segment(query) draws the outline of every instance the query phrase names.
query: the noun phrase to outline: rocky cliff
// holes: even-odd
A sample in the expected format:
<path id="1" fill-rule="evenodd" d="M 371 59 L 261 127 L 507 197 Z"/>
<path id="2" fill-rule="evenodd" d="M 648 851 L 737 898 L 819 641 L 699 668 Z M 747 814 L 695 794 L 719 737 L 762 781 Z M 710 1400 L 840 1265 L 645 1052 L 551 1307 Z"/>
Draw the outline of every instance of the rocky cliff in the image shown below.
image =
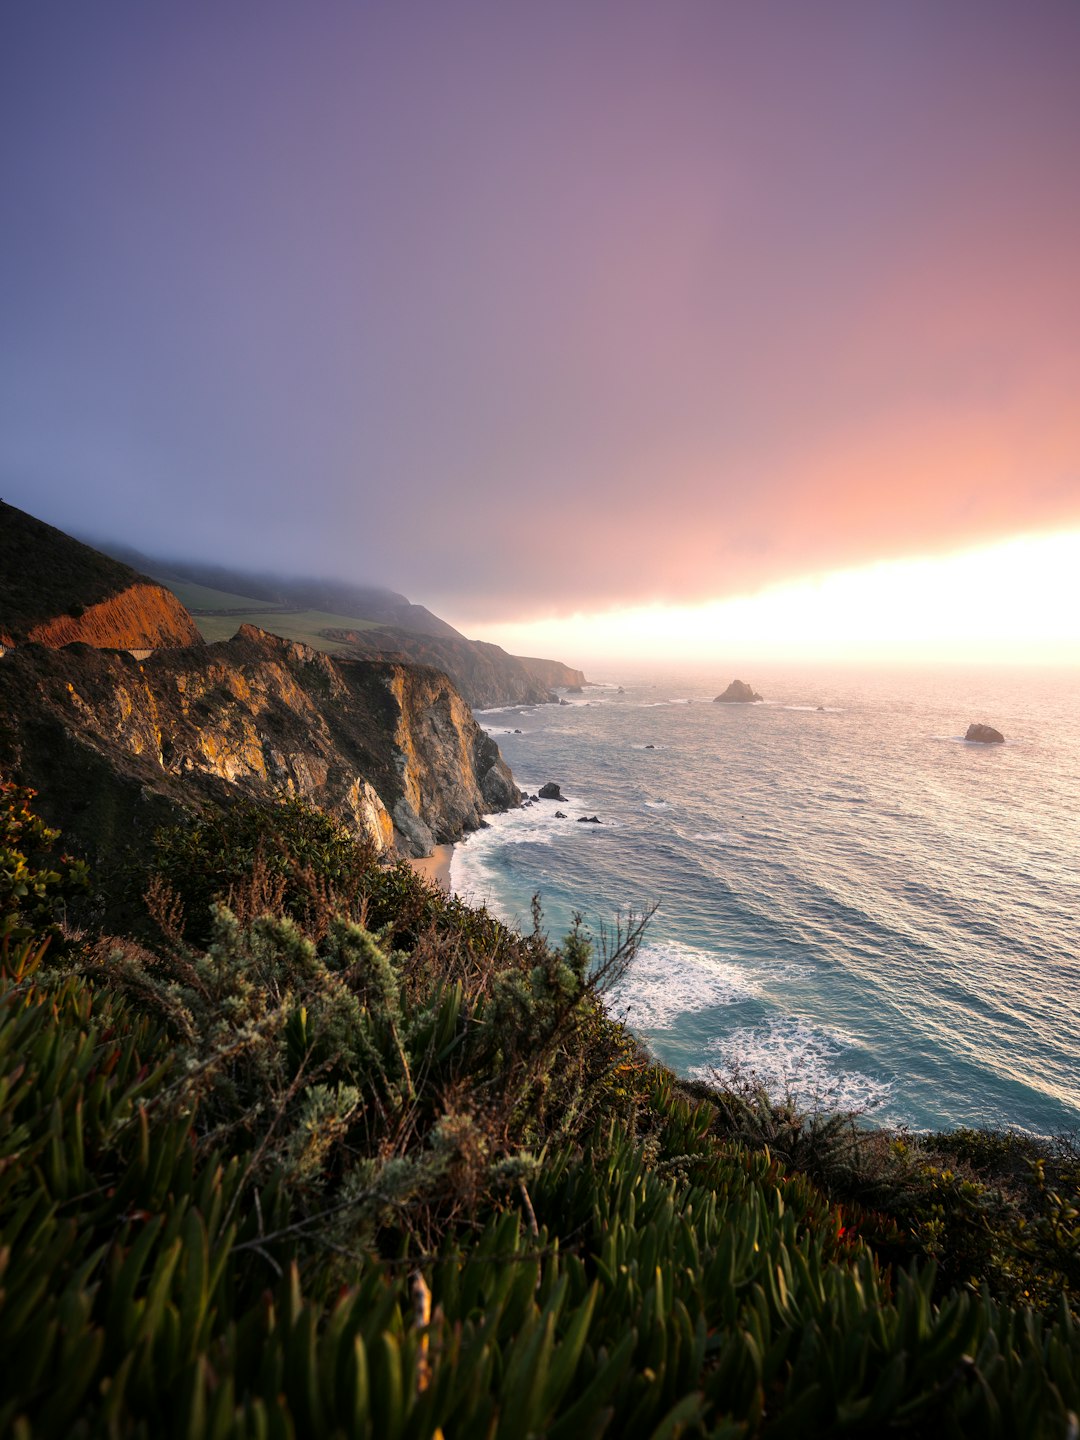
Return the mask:
<path id="1" fill-rule="evenodd" d="M 180 650 L 159 650 L 140 663 L 124 652 L 73 645 L 61 651 L 26 643 L 0 659 L 0 773 L 39 789 L 41 812 L 90 853 L 105 854 L 130 840 L 143 844 L 156 826 L 210 805 L 291 795 L 313 802 L 371 838 L 378 849 L 416 855 L 479 826 L 484 812 L 514 806 L 521 798 L 495 743 L 476 724 L 467 705 L 444 673 L 382 661 L 343 660 L 246 626 L 230 641 Z"/>
<path id="2" fill-rule="evenodd" d="M 496 645 L 468 639 L 458 635 L 422 635 L 397 627 L 383 626 L 372 630 L 327 629 L 322 632 L 326 638 L 346 643 L 358 654 L 435 666 L 446 672 L 471 706 L 480 710 L 496 706 L 546 703 L 554 699 L 550 684 L 529 670 L 528 665 Z"/>
<path id="3" fill-rule="evenodd" d="M 202 641 L 192 618 L 171 592 L 147 577 L 16 508 L 0 501 L 0 646 L 35 643 L 53 647 L 79 642 L 95 646 L 140 649 L 199 645 Z"/>
<path id="4" fill-rule="evenodd" d="M 582 671 L 568 666 L 559 661 L 533 657 L 518 657 L 513 657 L 535 681 L 549 689 L 577 687 L 582 687 L 588 683 Z"/>

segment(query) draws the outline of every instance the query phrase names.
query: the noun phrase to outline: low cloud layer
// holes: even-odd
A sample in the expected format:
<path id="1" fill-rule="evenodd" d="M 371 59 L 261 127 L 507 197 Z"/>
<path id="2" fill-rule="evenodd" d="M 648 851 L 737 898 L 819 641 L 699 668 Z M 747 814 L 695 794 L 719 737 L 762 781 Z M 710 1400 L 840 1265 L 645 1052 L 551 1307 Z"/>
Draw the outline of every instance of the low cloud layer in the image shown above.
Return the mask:
<path id="1" fill-rule="evenodd" d="M 9 12 L 0 49 L 0 158 L 7 212 L 0 248 L 0 494 L 56 523 L 165 553 L 389 583 L 462 618 L 516 618 L 644 601 L 703 599 L 841 565 L 1080 523 L 1080 169 L 1079 11 L 1066 0 L 1017 7 L 980 4 L 736 7 L 578 6 L 262 7 L 168 14 L 138 4 Z"/>

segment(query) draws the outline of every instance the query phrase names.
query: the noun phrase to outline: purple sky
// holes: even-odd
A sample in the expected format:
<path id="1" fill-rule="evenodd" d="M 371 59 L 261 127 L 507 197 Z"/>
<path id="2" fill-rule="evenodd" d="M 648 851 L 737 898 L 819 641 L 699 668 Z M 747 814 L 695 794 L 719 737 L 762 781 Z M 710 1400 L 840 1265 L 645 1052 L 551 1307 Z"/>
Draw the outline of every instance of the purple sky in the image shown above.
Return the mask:
<path id="1" fill-rule="evenodd" d="M 707 598 L 848 563 L 951 548 L 1019 532 L 1080 526 L 1080 7 L 1075 0 L 806 3 L 360 3 L 96 4 L 16 0 L 0 12 L 0 495 L 70 530 L 123 539 L 150 551 L 389 583 L 463 621 L 646 601 Z"/>

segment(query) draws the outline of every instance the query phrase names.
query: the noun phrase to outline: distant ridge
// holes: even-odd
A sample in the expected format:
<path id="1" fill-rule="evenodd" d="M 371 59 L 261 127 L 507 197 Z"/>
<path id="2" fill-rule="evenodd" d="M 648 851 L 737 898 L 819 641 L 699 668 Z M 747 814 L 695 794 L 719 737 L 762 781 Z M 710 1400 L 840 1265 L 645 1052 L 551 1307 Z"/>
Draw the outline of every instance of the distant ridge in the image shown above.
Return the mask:
<path id="1" fill-rule="evenodd" d="M 78 641 L 100 648 L 156 649 L 202 644 L 201 637 L 191 616 L 171 591 L 154 580 L 19 509 L 0 501 L 0 645 L 10 647 L 33 642 L 55 648 Z"/>
<path id="2" fill-rule="evenodd" d="M 102 541 L 106 553 L 146 571 L 166 585 L 188 582 L 206 588 L 264 602 L 270 607 L 288 610 L 308 610 L 364 619 L 378 624 L 396 625 L 416 633 L 464 638 L 456 629 L 421 605 L 413 604 L 407 597 L 388 588 L 307 577 L 284 577 L 265 572 L 249 572 L 221 566 L 150 556 Z"/>
<path id="3" fill-rule="evenodd" d="M 495 644 L 471 640 L 423 606 L 388 588 L 332 580 L 286 577 L 179 560 L 157 558 L 112 545 L 109 553 L 139 566 L 176 591 L 192 613 L 208 641 L 228 638 L 245 622 L 339 656 L 349 653 L 367 658 L 430 665 L 445 672 L 471 706 L 478 710 L 507 705 L 551 703 L 556 688 L 587 684 L 584 674 L 555 660 L 513 656 Z"/>

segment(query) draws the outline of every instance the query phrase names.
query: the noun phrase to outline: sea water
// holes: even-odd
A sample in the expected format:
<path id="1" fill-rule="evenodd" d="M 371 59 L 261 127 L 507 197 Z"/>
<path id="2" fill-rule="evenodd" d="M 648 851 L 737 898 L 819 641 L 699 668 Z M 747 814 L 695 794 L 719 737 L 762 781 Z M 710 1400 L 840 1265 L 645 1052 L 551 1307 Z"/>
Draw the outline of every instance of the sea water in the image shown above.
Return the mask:
<path id="1" fill-rule="evenodd" d="M 1080 735 L 1077 673 L 926 672 L 901 674 L 764 670 L 743 676 L 767 697 L 762 705 L 712 704 L 732 675 L 616 673 L 556 706 L 483 712 L 478 719 L 497 740 L 523 790 L 555 780 L 566 798 L 498 816 L 453 852 L 452 887 L 512 922 L 530 926 L 530 899 L 539 893 L 546 929 L 556 940 L 580 913 L 593 935 L 656 904 L 639 956 L 608 1001 L 659 1058 L 683 1075 L 707 1077 L 750 1071 L 774 1093 L 791 1090 L 802 1103 L 857 1109 L 870 1121 L 925 1129 L 977 1124 L 1056 1134 L 1080 1126 Z M 986 721 L 1006 733 L 1005 745 L 982 746 L 962 739 L 970 721 Z"/>

